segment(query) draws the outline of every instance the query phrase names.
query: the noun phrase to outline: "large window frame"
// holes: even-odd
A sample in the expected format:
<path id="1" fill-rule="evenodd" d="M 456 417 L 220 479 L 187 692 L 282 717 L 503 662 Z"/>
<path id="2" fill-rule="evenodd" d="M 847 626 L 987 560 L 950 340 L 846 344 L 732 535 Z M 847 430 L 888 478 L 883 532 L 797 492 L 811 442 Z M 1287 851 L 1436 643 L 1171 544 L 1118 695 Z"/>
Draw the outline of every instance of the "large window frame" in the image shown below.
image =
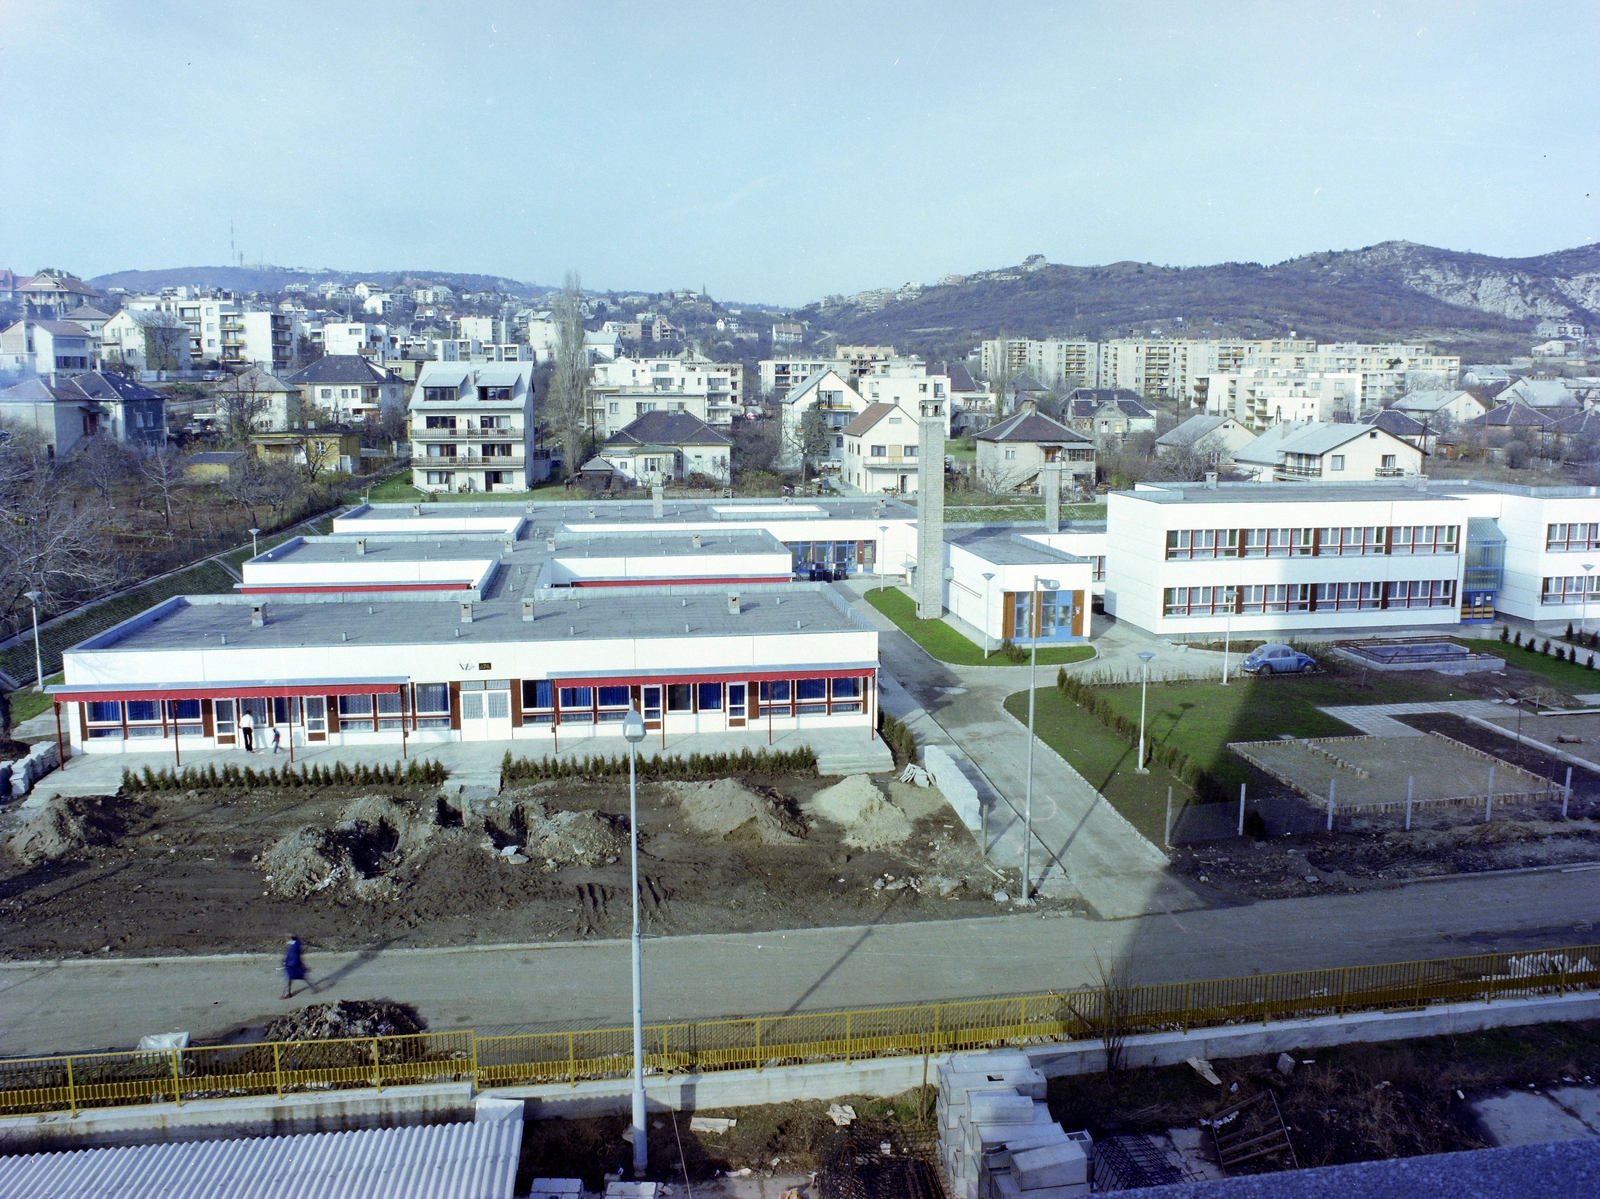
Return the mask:
<path id="1" fill-rule="evenodd" d="M 1558 553 L 1567 552 L 1587 552 L 1600 550 L 1600 523 L 1590 522 L 1552 523 L 1547 526 L 1546 552 Z"/>

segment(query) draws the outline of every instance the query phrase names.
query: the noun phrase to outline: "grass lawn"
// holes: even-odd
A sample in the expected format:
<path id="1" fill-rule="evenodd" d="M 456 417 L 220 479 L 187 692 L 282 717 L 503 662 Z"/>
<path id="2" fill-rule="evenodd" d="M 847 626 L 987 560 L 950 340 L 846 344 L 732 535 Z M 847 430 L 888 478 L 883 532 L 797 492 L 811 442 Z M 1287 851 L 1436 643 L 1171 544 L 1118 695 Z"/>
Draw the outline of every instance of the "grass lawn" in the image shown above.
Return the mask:
<path id="1" fill-rule="evenodd" d="M 1016 522 L 1044 521 L 1044 506 L 1042 501 L 1005 502 L 979 501 L 955 501 L 946 503 L 946 520 L 950 523 Z M 1102 504 L 1063 505 L 1061 512 L 1061 520 L 1102 521 L 1106 520 L 1106 506 Z"/>
<path id="2" fill-rule="evenodd" d="M 30 686 L 10 693 L 7 697 L 10 705 L 11 719 L 13 727 L 30 718 L 50 709 L 52 705 L 51 697 L 43 692 L 35 693 Z M 46 685 L 61 683 L 65 680 L 62 674 L 58 673 L 46 678 Z"/>
<path id="3" fill-rule="evenodd" d="M 1266 680 L 1238 677 L 1224 687 L 1215 681 L 1151 684 L 1145 725 L 1154 744 L 1173 744 L 1203 768 L 1230 784 L 1248 781 L 1248 767 L 1225 748 L 1229 741 L 1271 740 L 1284 732 L 1299 737 L 1352 735 L 1355 730 L 1319 710 L 1319 706 L 1414 702 L 1465 697 L 1432 680 L 1369 674 L 1366 687 L 1359 686 L 1354 675 L 1343 673 Z M 1140 686 L 1105 687 L 1102 692 L 1119 712 L 1136 722 L 1140 714 Z"/>
<path id="4" fill-rule="evenodd" d="M 348 504 L 359 504 L 365 499 L 372 503 L 461 502 L 473 503 L 553 500 L 581 498 L 568 495 L 561 481 L 549 481 L 526 491 L 507 491 L 458 493 L 450 492 L 426 492 L 412 486 L 410 467 L 388 477 L 366 490 L 356 489 L 343 494 L 342 501 Z"/>
<path id="5" fill-rule="evenodd" d="M 1136 774 L 1136 746 L 1115 736 L 1095 718 L 1052 687 L 1040 687 L 1036 700 L 1035 729 L 1038 736 L 1077 770 L 1094 787 L 1149 840 L 1160 846 L 1164 835 L 1167 788 L 1173 788 L 1174 822 L 1182 808 L 1194 799 L 1188 786 L 1153 762 L 1147 775 Z M 1027 717 L 1027 691 L 1010 695 L 1005 702 L 1006 710 L 1025 724 Z"/>
<path id="6" fill-rule="evenodd" d="M 915 615 L 915 602 L 902 591 L 893 588 L 872 589 L 866 593 L 867 601 L 887 616 L 932 656 L 941 661 L 959 665 L 1014 665 L 998 653 L 985 660 L 983 647 L 969 640 L 955 629 L 941 620 L 920 620 Z M 1087 645 L 1041 648 L 1038 653 L 1039 666 L 1067 664 L 1087 660 L 1094 656 L 1094 649 Z"/>
<path id="7" fill-rule="evenodd" d="M 1503 658 L 1507 664 L 1536 674 L 1558 689 L 1569 694 L 1600 692 L 1600 651 L 1580 650 L 1578 664 L 1556 659 L 1552 654 L 1548 656 L 1493 639 L 1459 639 L 1473 651 Z M 1597 670 L 1589 670 L 1583 664 L 1592 652 L 1596 658 Z"/>

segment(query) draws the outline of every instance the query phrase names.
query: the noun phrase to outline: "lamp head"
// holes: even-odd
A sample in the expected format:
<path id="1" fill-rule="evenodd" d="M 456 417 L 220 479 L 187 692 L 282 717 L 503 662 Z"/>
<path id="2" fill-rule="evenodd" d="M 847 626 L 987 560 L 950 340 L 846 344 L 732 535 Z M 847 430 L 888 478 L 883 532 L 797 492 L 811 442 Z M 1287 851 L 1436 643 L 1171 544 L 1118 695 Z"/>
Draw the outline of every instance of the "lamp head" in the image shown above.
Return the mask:
<path id="1" fill-rule="evenodd" d="M 25 596 L 32 604 L 37 605 L 38 601 L 41 597 L 42 592 L 35 590 L 31 590 L 24 593 Z"/>
<path id="2" fill-rule="evenodd" d="M 258 528 L 253 527 L 248 530 L 252 536 L 257 536 L 262 531 Z"/>
<path id="3" fill-rule="evenodd" d="M 1141 661 L 1147 664 L 1152 660 L 1155 655 L 1152 651 L 1138 651 L 1136 655 Z"/>
<path id="4" fill-rule="evenodd" d="M 992 581 L 993 578 L 996 577 L 994 572 L 984 572 L 982 576 L 986 582 Z"/>
<path id="5" fill-rule="evenodd" d="M 1060 585 L 1058 580 L 1041 578 L 1035 578 L 1036 585 L 1040 590 L 1053 591 L 1058 590 Z"/>
<path id="6" fill-rule="evenodd" d="M 623 736 L 631 744 L 637 744 L 643 741 L 646 735 L 646 729 L 642 717 L 637 710 L 630 710 L 626 715 L 623 722 Z"/>

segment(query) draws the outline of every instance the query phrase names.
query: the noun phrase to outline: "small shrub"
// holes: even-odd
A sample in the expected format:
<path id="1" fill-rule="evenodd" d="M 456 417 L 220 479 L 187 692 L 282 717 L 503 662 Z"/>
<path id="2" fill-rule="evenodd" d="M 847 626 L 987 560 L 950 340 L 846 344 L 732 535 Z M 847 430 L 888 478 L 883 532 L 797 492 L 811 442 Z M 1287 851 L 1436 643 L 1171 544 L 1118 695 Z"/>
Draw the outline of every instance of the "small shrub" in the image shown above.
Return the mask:
<path id="1" fill-rule="evenodd" d="M 1555 656 L 1558 661 L 1564 661 L 1566 656 L 1566 651 L 1564 646 L 1557 646 L 1555 650 Z"/>
<path id="2" fill-rule="evenodd" d="M 138 774 L 124 768 L 122 790 L 128 794 L 165 790 L 190 789 L 229 789 L 294 788 L 314 786 L 382 784 L 395 785 L 410 783 L 435 785 L 444 782 L 449 772 L 437 761 L 411 760 L 406 767 L 397 762 L 390 766 L 369 767 L 363 764 L 348 768 L 339 762 L 331 772 L 326 766 L 300 766 L 298 772 L 287 764 L 257 772 L 252 766 L 242 770 L 230 763 L 219 772 L 213 762 L 203 771 L 189 767 L 178 773 L 169 768 L 156 772 L 147 766 Z"/>
<path id="3" fill-rule="evenodd" d="M 1569 621 L 1565 633 L 1565 640 L 1570 641 L 1574 638 L 1574 625 Z"/>
<path id="4" fill-rule="evenodd" d="M 1016 645 L 1012 640 L 1006 639 L 1001 642 L 996 651 L 1002 657 L 1015 664 L 1026 664 L 1029 659 L 1028 650 Z"/>
<path id="5" fill-rule="evenodd" d="M 1551 649 L 1551 643 L 1549 639 L 1545 639 L 1540 648 L 1540 653 L 1545 656 L 1549 656 Z"/>
<path id="6" fill-rule="evenodd" d="M 1595 655 L 1591 652 L 1587 658 L 1585 664 L 1585 668 L 1591 671 L 1595 669 Z"/>
<path id="7" fill-rule="evenodd" d="M 891 716 L 880 712 L 880 732 L 893 755 L 897 768 L 916 759 L 916 738 L 904 724 Z"/>
<path id="8" fill-rule="evenodd" d="M 1508 626 L 1502 626 L 1499 639 L 1503 643 L 1510 641 L 1510 631 Z"/>
<path id="9" fill-rule="evenodd" d="M 796 773 L 816 769 L 816 754 L 809 746 L 792 751 L 742 750 L 738 753 L 691 754 L 687 759 L 677 755 L 666 757 L 656 754 L 647 759 L 639 757 L 637 765 L 639 775 L 650 778 L 695 779 L 716 778 L 738 773 Z M 547 756 L 536 761 L 528 758 L 510 759 L 509 751 L 502 762 L 502 785 L 512 781 L 626 775 L 629 771 L 629 757 L 622 754 L 605 757 L 553 759 Z"/>
<path id="10" fill-rule="evenodd" d="M 1515 635 L 1512 644 L 1519 647 L 1522 646 L 1522 636 L 1520 630 Z"/>

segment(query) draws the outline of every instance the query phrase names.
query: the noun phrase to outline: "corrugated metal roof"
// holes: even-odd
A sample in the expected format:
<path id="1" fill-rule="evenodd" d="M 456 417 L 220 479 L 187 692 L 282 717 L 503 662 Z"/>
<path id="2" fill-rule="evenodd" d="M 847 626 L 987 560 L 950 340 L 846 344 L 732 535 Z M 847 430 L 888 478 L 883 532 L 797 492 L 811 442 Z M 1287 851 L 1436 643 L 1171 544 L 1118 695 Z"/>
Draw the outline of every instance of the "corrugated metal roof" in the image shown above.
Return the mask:
<path id="1" fill-rule="evenodd" d="M 9 1199 L 292 1199 L 379 1199 L 511 1199 L 521 1144 L 522 1120 L 509 1120 L 260 1138 L 80 1150 L 0 1158 L 0 1194 Z"/>

